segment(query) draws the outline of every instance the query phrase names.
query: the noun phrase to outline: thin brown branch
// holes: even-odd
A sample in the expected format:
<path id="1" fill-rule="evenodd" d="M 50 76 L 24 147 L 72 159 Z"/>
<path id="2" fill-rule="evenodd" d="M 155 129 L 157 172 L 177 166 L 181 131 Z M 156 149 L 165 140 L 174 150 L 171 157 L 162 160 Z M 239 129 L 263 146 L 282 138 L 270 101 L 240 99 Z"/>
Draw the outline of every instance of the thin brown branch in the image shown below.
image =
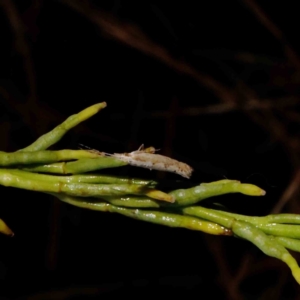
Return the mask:
<path id="1" fill-rule="evenodd" d="M 259 116 L 258 112 L 251 114 L 251 118 L 258 124 L 263 128 L 264 128 L 270 132 L 276 140 L 279 140 L 289 153 L 291 162 L 295 164 L 299 164 L 299 157 L 298 153 L 300 146 L 300 139 L 296 136 L 292 136 L 288 131 L 285 125 L 269 110 L 261 111 Z"/>
<path id="2" fill-rule="evenodd" d="M 283 113 L 288 120 L 289 122 L 293 122 L 300 123 L 300 113 L 294 110 L 288 110 L 286 111 L 287 110 L 283 111 Z"/>
<path id="3" fill-rule="evenodd" d="M 49 212 L 49 219 L 50 227 L 49 225 L 48 243 L 47 248 L 45 252 L 45 265 L 47 269 L 51 271 L 55 271 L 57 269 L 58 265 L 59 250 L 61 234 L 62 231 L 61 226 L 62 218 L 63 214 L 62 212 L 63 204 L 59 201 L 55 199 L 54 200 L 51 204 L 51 209 Z"/>
<path id="4" fill-rule="evenodd" d="M 241 104 L 231 103 L 223 103 L 201 107 L 194 107 L 184 108 L 178 111 L 178 116 L 196 116 L 206 114 L 221 114 L 239 110 L 247 111 L 251 111 L 258 110 L 256 111 L 265 110 L 276 109 L 280 109 L 288 107 L 293 107 L 300 103 L 299 99 L 295 97 L 288 98 L 283 98 L 271 100 L 264 100 L 258 101 L 253 99 Z M 158 118 L 165 117 L 169 116 L 170 112 L 168 111 L 157 111 L 150 114 L 149 117 L 154 117 Z"/>
<path id="5" fill-rule="evenodd" d="M 300 61 L 299 57 L 296 52 L 292 47 L 286 40 L 283 33 L 276 25 L 256 3 L 254 0 L 242 0 L 255 15 L 260 22 L 264 25 L 271 34 L 282 43 L 284 49 L 287 57 L 292 64 L 295 65 L 299 70 L 300 68 Z"/>
<path id="6" fill-rule="evenodd" d="M 263 128 L 270 132 L 273 137 L 274 138 L 282 143 L 282 145 L 286 148 L 290 155 L 291 161 L 295 163 L 298 162 L 298 155 L 296 154 L 300 147 L 300 145 L 298 137 L 293 137 L 288 131 L 284 123 L 279 119 L 274 114 L 270 106 L 266 105 L 264 110 L 252 110 L 251 113 L 248 113 L 249 118 L 258 124 Z M 257 100 L 258 98 L 254 90 L 250 89 L 242 80 L 238 80 L 238 90 L 241 95 L 239 99 L 244 100 L 240 106 L 240 108 L 249 103 L 256 103 L 257 105 L 261 105 L 262 100 L 260 101 Z M 298 100 L 295 101 L 298 103 Z"/>
<path id="7" fill-rule="evenodd" d="M 235 293 L 239 292 L 239 288 L 242 282 L 247 276 L 247 274 L 248 272 L 251 267 L 251 263 L 253 262 L 253 255 L 252 255 L 249 253 L 248 253 L 243 257 L 241 265 L 234 277 L 233 276 L 231 287 L 233 293 Z"/>
<path id="8" fill-rule="evenodd" d="M 62 1 L 78 12 L 82 14 L 99 26 L 100 29 L 108 36 L 124 44 L 140 51 L 145 54 L 153 57 L 162 62 L 179 73 L 187 75 L 193 78 L 211 91 L 224 102 L 235 102 L 235 94 L 229 89 L 211 77 L 198 71 L 184 61 L 173 58 L 168 52 L 168 51 L 148 38 L 139 28 L 132 24 L 123 23 L 116 19 L 112 16 L 105 13 L 92 6 L 92 4 L 87 1 L 66 0 Z"/>
<path id="9" fill-rule="evenodd" d="M 300 182 L 300 169 L 298 169 L 291 180 L 289 185 L 284 192 L 282 196 L 277 203 L 273 208 L 271 212 L 272 213 L 274 214 L 279 213 L 281 212 L 283 208 L 292 197 L 298 192 L 299 192 Z"/>
<path id="10" fill-rule="evenodd" d="M 289 277 L 289 274 L 287 270 L 286 269 L 281 272 L 280 271 L 280 276 L 278 276 L 278 280 L 277 280 L 275 285 L 267 286 L 266 287 L 260 296 L 260 299 L 267 299 L 278 300 L 282 299 L 282 296 L 284 289 Z"/>
<path id="11" fill-rule="evenodd" d="M 250 100 L 260 102 L 257 100 L 252 100 L 255 93 L 250 90 L 247 86 L 239 82 L 240 89 L 239 92 L 241 95 L 239 98 L 237 91 L 233 91 L 211 77 L 198 71 L 184 61 L 173 58 L 166 49 L 150 40 L 139 28 L 131 24 L 123 23 L 109 15 L 92 6 L 91 2 L 87 1 L 84 2 L 76 0 L 64 0 L 63 2 L 78 12 L 82 14 L 99 26 L 100 29 L 108 36 L 122 43 L 138 50 L 145 54 L 153 57 L 169 66 L 171 68 L 183 74 L 188 75 L 203 85 L 210 90 L 223 102 L 230 106 L 239 103 L 243 103 Z M 272 127 L 275 124 L 266 124 L 265 120 L 266 116 L 256 115 L 252 113 L 248 116 L 271 131 L 274 136 L 287 146 L 290 147 L 289 136 L 280 122 L 277 122 L 277 128 Z M 292 147 L 294 150 L 294 140 Z"/>
<path id="12" fill-rule="evenodd" d="M 237 300 L 243 299 L 242 295 L 238 289 L 232 289 L 232 285 L 234 278 L 231 273 L 230 270 L 231 269 L 229 264 L 227 263 L 226 258 L 224 258 L 225 253 L 223 244 L 222 243 L 219 239 L 215 239 L 215 237 L 205 236 L 206 243 L 207 247 L 210 251 L 210 253 L 214 256 L 214 260 L 216 263 L 219 270 L 219 275 L 218 280 L 220 284 L 226 292 L 228 299 Z"/>
<path id="13" fill-rule="evenodd" d="M 3 9 L 7 16 L 11 26 L 15 39 L 15 45 L 17 50 L 22 57 L 23 61 L 23 66 L 26 73 L 28 82 L 29 90 L 28 103 L 30 106 L 34 105 L 37 101 L 37 95 L 36 78 L 30 48 L 26 40 L 25 35 L 24 25 L 17 9 L 14 4 L 12 0 L 1 0 L 0 4 L 3 8 Z"/>

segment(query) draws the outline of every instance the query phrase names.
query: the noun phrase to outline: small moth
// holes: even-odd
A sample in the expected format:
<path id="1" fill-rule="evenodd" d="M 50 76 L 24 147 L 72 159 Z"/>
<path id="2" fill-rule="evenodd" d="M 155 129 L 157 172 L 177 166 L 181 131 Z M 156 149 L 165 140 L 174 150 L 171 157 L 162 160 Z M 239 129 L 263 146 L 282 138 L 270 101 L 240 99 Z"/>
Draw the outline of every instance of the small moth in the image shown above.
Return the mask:
<path id="1" fill-rule="evenodd" d="M 157 151 L 154 147 L 144 148 L 142 144 L 138 150 L 128 153 L 118 154 L 120 153 L 109 154 L 105 154 L 109 156 L 115 157 L 133 166 L 162 171 L 170 172 L 175 173 L 189 179 L 193 171 L 193 170 L 190 166 L 186 164 L 162 155 L 156 154 L 154 153 Z"/>

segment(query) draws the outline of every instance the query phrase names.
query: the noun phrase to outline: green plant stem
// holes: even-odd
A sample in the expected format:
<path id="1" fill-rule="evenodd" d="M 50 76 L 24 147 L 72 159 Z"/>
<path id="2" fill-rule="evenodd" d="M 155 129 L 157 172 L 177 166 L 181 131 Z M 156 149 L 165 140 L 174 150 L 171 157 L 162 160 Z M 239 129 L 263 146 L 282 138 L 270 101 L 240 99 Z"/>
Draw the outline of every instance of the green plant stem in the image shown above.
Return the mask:
<path id="1" fill-rule="evenodd" d="M 271 236 L 269 237 L 275 240 L 284 247 L 291 250 L 298 252 L 300 252 L 300 240 L 291 238 L 283 237 L 273 236 Z"/>
<path id="2" fill-rule="evenodd" d="M 185 206 L 188 204 L 195 203 L 213 196 L 217 196 L 223 193 L 231 193 L 241 191 L 245 191 L 245 185 L 247 188 L 248 195 L 253 195 L 262 194 L 262 190 L 255 186 L 251 185 L 251 189 L 249 189 L 249 184 L 241 184 L 240 182 L 231 180 L 224 180 L 215 182 L 198 186 L 185 190 L 182 189 L 178 190 L 172 191 L 168 194 L 175 198 L 175 202 L 171 204 L 164 202 L 158 202 L 153 200 L 146 197 L 135 197 L 131 196 L 121 197 L 108 197 L 104 199 L 113 204 L 124 207 L 141 208 L 174 207 L 178 207 Z"/>
<path id="3" fill-rule="evenodd" d="M 208 198 L 215 196 L 231 193 L 242 193 L 246 195 L 255 196 L 261 196 L 265 195 L 265 191 L 258 187 L 254 185 L 250 184 L 241 183 L 235 180 L 221 180 L 216 182 L 206 183 L 202 183 L 195 187 L 188 189 L 181 189 L 170 192 L 170 195 L 174 196 L 176 200 L 175 199 L 175 204 L 178 204 L 180 206 L 186 206 L 194 204 Z"/>
<path id="4" fill-rule="evenodd" d="M 214 210 L 206 208 L 199 206 L 193 206 L 191 207 L 185 207 L 180 210 L 184 213 L 183 214 L 195 216 L 200 218 L 203 219 L 209 220 L 209 221 L 217 223 L 225 227 L 230 228 L 232 227 L 232 224 L 235 219 L 231 217 L 229 217 L 219 214 L 219 211 Z"/>
<path id="5" fill-rule="evenodd" d="M 69 117 L 62 123 L 49 132 L 45 134 L 40 137 L 33 143 L 27 147 L 19 150 L 20 151 L 35 151 L 44 150 L 48 148 L 59 141 L 68 131 L 79 124 L 97 113 L 102 109 L 106 107 L 106 103 L 102 102 L 91 106 L 85 109 L 80 112 Z"/>
<path id="6" fill-rule="evenodd" d="M 16 152 L 12 153 L 0 152 L 0 166 L 4 167 L 20 165 L 25 164 L 38 164 L 51 163 L 61 161 L 65 161 L 85 158 L 94 159 L 100 156 L 99 154 L 93 153 L 89 151 L 81 150 L 61 150 L 57 151 L 43 150 L 42 151 L 32 152 Z"/>
<path id="7" fill-rule="evenodd" d="M 72 162 L 65 162 L 57 163 L 42 165 L 36 165 L 23 167 L 22 169 L 27 171 L 34 172 L 39 172 L 57 174 L 81 174 L 89 172 L 93 172 L 101 169 L 121 167 L 127 165 L 127 163 L 112 157 L 97 157 L 99 158 L 87 159 L 80 159 L 76 161 Z"/>
<path id="8" fill-rule="evenodd" d="M 21 176 L 24 178 L 34 180 L 39 180 L 51 182 L 55 182 L 78 183 L 85 183 L 120 184 L 129 184 L 146 185 L 149 187 L 154 187 L 157 183 L 153 181 L 133 178 L 120 177 L 114 176 L 95 174 L 64 176 L 48 175 L 28 172 L 23 170 L 15 169 L 6 169 L 9 173 L 14 175 Z"/>
<path id="9" fill-rule="evenodd" d="M 300 285 L 300 270 L 296 261 L 285 248 L 300 252 L 300 216 L 291 214 L 280 214 L 257 217 L 246 216 L 193 205 L 205 199 L 212 197 L 230 193 L 240 193 L 252 196 L 265 196 L 265 191 L 254 185 L 226 179 L 208 183 L 203 183 L 193 188 L 175 190 L 167 193 L 154 189 L 157 183 L 152 181 L 94 174 L 84 174 L 102 169 L 120 167 L 128 164 L 115 157 L 108 157 L 97 151 L 73 150 L 50 151 L 46 149 L 58 142 L 69 130 L 106 107 L 106 103 L 102 102 L 89 107 L 78 113 L 69 117 L 61 124 L 39 138 L 29 146 L 14 153 L 0 152 L 0 167 L 18 167 L 19 169 L 0 169 L 0 185 L 48 193 L 69 204 L 83 208 L 120 214 L 135 219 L 172 227 L 179 227 L 203 232 L 216 235 L 233 235 L 251 242 L 268 255 L 280 259 L 288 265 L 295 279 Z M 0 218 L 0 232 L 9 235 L 14 235 L 7 225 Z M 78 174 L 66 176 L 66 174 Z M 54 176 L 49 174 L 59 174 Z"/>
<path id="10" fill-rule="evenodd" d="M 289 266 L 296 281 L 300 284 L 300 270 L 297 262 L 283 246 L 278 243 L 276 239 L 273 239 L 269 237 L 260 230 L 253 225 L 249 223 L 242 221 L 237 221 L 235 220 L 232 225 L 232 230 L 234 234 L 251 242 L 267 255 L 277 258 L 284 262 Z"/>
<path id="11" fill-rule="evenodd" d="M 15 175 L 11 173 L 9 169 L 0 169 L 0 184 L 6 186 L 41 192 L 46 192 L 65 193 L 69 195 L 84 197 L 118 196 L 122 196 L 130 194 L 137 195 L 146 195 L 151 198 L 163 201 L 172 201 L 169 195 L 157 190 L 146 187 L 144 185 L 128 184 L 100 184 L 78 183 L 71 183 L 55 182 L 39 180 L 33 180 L 25 178 L 22 176 Z"/>
<path id="12" fill-rule="evenodd" d="M 216 210 L 206 208 L 199 206 L 194 206 L 192 207 L 186 207 L 182 209 L 182 212 L 187 215 L 196 216 L 202 219 L 208 220 L 229 228 L 231 228 L 233 222 L 237 220 L 245 222 L 250 223 L 265 233 L 270 235 L 286 237 L 293 238 L 300 238 L 300 226 L 294 225 L 285 224 L 269 223 L 258 223 L 255 219 L 253 220 L 249 217 L 245 220 L 241 220 L 238 215 L 234 218 L 223 214 Z"/>
<path id="13" fill-rule="evenodd" d="M 215 235 L 231 235 L 231 231 L 219 225 L 196 218 L 157 211 L 152 211 L 137 209 L 132 209 L 124 208 L 112 205 L 105 202 L 89 202 L 87 198 L 86 201 L 82 201 L 82 199 L 61 194 L 51 194 L 53 195 L 62 201 L 78 207 L 94 210 L 100 211 L 104 211 L 114 213 L 118 213 L 135 219 L 172 227 L 179 227 L 186 228 L 192 230 L 196 230 Z"/>
<path id="14" fill-rule="evenodd" d="M 223 211 L 219 211 L 219 213 L 229 217 L 232 217 L 238 220 L 242 220 L 245 221 L 250 222 L 253 224 L 260 224 L 277 223 L 296 224 L 300 224 L 300 215 L 292 214 L 273 214 L 265 216 L 257 217 L 259 216 L 248 216 L 227 212 Z"/>

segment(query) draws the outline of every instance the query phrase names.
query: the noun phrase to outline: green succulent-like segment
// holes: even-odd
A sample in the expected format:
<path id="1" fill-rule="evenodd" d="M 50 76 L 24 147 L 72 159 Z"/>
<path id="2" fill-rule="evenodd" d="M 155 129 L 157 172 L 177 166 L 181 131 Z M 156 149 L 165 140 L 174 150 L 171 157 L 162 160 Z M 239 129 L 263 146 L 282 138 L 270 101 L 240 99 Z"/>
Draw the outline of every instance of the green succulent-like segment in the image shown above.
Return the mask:
<path id="1" fill-rule="evenodd" d="M 168 191 L 162 191 L 156 188 L 159 186 L 157 181 L 100 174 L 98 170 L 125 166 L 127 163 L 115 157 L 106 156 L 100 152 L 85 150 L 46 150 L 51 146 L 58 142 L 68 131 L 106 107 L 106 103 L 102 102 L 89 107 L 78 113 L 69 117 L 61 124 L 48 133 L 44 134 L 28 147 L 12 153 L 0 152 L 0 185 L 50 194 L 64 202 L 78 207 L 105 212 L 117 213 L 135 219 L 172 227 L 180 227 L 192 230 L 201 231 L 209 234 L 234 236 L 251 242 L 267 255 L 277 258 L 286 263 L 290 269 L 296 281 L 300 284 L 300 268 L 287 249 L 300 252 L 300 215 L 292 214 L 279 214 L 260 217 L 240 215 L 217 209 L 206 208 L 200 205 L 202 200 L 231 193 L 239 193 L 251 196 L 265 196 L 265 191 L 254 185 L 233 180 L 221 180 L 209 183 L 202 183 L 191 188 Z M 12 230 L 0 218 L 0 232 L 7 235 L 13 236 Z"/>

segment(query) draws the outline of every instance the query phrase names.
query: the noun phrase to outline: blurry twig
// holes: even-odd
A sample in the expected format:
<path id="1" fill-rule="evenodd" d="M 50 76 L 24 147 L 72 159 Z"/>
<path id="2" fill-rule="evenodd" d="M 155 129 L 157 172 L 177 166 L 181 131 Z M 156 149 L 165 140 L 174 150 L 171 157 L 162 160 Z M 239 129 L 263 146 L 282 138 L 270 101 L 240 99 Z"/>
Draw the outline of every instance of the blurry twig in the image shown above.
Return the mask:
<path id="1" fill-rule="evenodd" d="M 114 17 L 103 12 L 96 8 L 92 7 L 92 5 L 89 1 L 67 0 L 62 1 L 85 16 L 100 27 L 105 34 L 114 39 L 140 51 L 161 61 L 176 71 L 183 74 L 189 75 L 217 95 L 217 97 L 226 102 L 235 102 L 235 96 L 233 92 L 225 86 L 211 77 L 198 71 L 184 61 L 173 58 L 168 52 L 168 51 L 148 38 L 138 27 L 132 24 L 122 23 Z"/>
<path id="2" fill-rule="evenodd" d="M 299 164 L 298 157 L 298 153 L 300 145 L 300 141 L 297 136 L 292 136 L 288 131 L 284 123 L 281 121 L 269 110 L 260 111 L 260 116 L 257 111 L 256 114 L 252 113 L 251 118 L 272 134 L 275 139 L 279 140 L 282 144 L 287 150 L 289 152 L 291 161 L 295 164 Z"/>
<path id="3" fill-rule="evenodd" d="M 230 106 L 234 106 L 238 103 L 244 103 L 249 101 L 253 104 L 261 105 L 259 100 L 255 97 L 255 93 L 250 90 L 244 83 L 238 81 L 239 91 L 230 89 L 211 77 L 198 71 L 184 61 L 172 57 L 166 49 L 152 41 L 137 27 L 131 24 L 123 23 L 116 19 L 112 16 L 107 14 L 92 6 L 91 1 L 65 0 L 62 1 L 72 8 L 85 16 L 100 27 L 105 34 L 114 39 L 136 49 L 161 61 L 178 72 L 190 76 L 210 90 L 223 102 Z M 275 138 L 280 140 L 283 144 L 291 149 L 298 145 L 294 140 L 291 141 L 283 125 L 272 115 L 273 121 L 266 124 L 266 117 L 271 116 L 270 109 L 268 109 L 268 115 L 260 115 L 252 113 L 250 115 L 251 119 L 261 125 L 272 133 Z M 242 104 L 239 108 L 244 106 Z"/>
<path id="4" fill-rule="evenodd" d="M 232 278 L 230 286 L 233 293 L 238 293 L 240 285 L 247 275 L 247 274 L 252 262 L 253 262 L 253 255 L 249 253 L 247 253 L 242 259 L 242 263 L 239 269 L 233 278 Z"/>
<path id="5" fill-rule="evenodd" d="M 294 110 L 288 110 L 284 111 L 284 114 L 290 123 L 291 121 L 293 122 L 300 123 L 300 113 Z"/>
<path id="6" fill-rule="evenodd" d="M 178 116 L 195 116 L 205 114 L 221 114 L 239 110 L 249 111 L 254 110 L 262 110 L 277 109 L 281 109 L 287 107 L 291 107 L 295 106 L 300 103 L 299 99 L 296 97 L 291 97 L 287 98 L 283 98 L 271 100 L 263 100 L 259 101 L 251 100 L 241 104 L 231 103 L 222 103 L 208 106 L 204 107 L 194 107 L 184 108 L 178 111 Z M 169 115 L 169 111 L 159 111 L 151 113 L 151 117 L 165 117 Z"/>
<path id="7" fill-rule="evenodd" d="M 268 29 L 273 36 L 281 42 L 285 51 L 287 57 L 289 61 L 299 69 L 300 69 L 300 60 L 297 54 L 290 44 L 289 44 L 284 36 L 283 32 L 276 26 L 260 7 L 256 4 L 254 0 L 243 0 L 243 1 L 248 7 L 256 16 L 261 23 Z"/>
<path id="8" fill-rule="evenodd" d="M 173 141 L 176 136 L 176 123 L 177 117 L 180 111 L 179 101 L 178 97 L 174 96 L 173 95 L 173 99 L 170 103 L 169 109 L 168 110 L 169 114 L 165 116 L 165 135 L 164 144 L 163 146 L 165 155 L 171 157 L 173 156 L 173 149 L 174 149 L 173 145 Z M 161 173 L 160 178 L 161 179 L 165 178 L 165 173 Z"/>
<path id="9" fill-rule="evenodd" d="M 267 67 L 271 67 L 275 65 L 279 65 L 285 63 L 279 59 L 281 58 L 275 57 L 267 56 L 255 54 L 250 52 L 234 52 L 230 50 L 221 48 L 223 49 L 207 48 L 209 49 L 192 49 L 192 53 L 197 56 L 208 58 L 215 61 L 239 61 L 243 63 L 250 64 L 255 64 Z"/>
<path id="10" fill-rule="evenodd" d="M 219 239 L 215 239 L 209 236 L 205 236 L 205 238 L 207 246 L 214 257 L 214 259 L 220 271 L 220 275 L 218 277 L 219 284 L 226 290 L 226 294 L 228 295 L 228 299 L 237 300 L 243 299 L 241 293 L 240 295 L 239 289 L 235 287 L 232 283 L 234 279 L 230 271 L 231 268 L 224 257 L 224 249 L 223 244 Z"/>
<path id="11" fill-rule="evenodd" d="M 20 300 L 41 300 L 39 299 L 48 300 L 56 299 L 67 300 L 73 298 L 73 299 L 77 298 L 86 299 L 90 298 L 94 298 L 94 296 L 102 296 L 107 293 L 111 292 L 115 292 L 124 287 L 124 283 L 120 282 L 113 283 L 101 284 L 86 286 L 78 286 L 80 287 L 75 286 L 67 287 L 59 289 L 52 289 L 47 291 L 39 292 L 34 293 L 36 294 L 27 295 L 24 297 L 20 298 Z"/>
<path id="12" fill-rule="evenodd" d="M 260 299 L 267 299 L 278 300 L 283 299 L 282 296 L 284 289 L 285 286 L 288 280 L 288 273 L 286 270 L 282 270 L 284 271 L 280 272 L 280 275 L 277 281 L 276 280 L 276 285 L 273 285 L 273 284 L 268 287 L 265 288 L 264 292 L 260 295 Z"/>
<path id="13" fill-rule="evenodd" d="M 35 74 L 33 61 L 31 56 L 31 52 L 25 37 L 25 27 L 19 14 L 17 9 L 14 4 L 12 0 L 1 0 L 0 3 L 9 20 L 13 33 L 15 37 L 15 45 L 17 50 L 22 57 L 23 61 L 24 69 L 27 75 L 29 90 L 28 104 L 31 106 L 36 104 L 37 99 L 37 95 L 36 78 Z"/>
<path id="14" fill-rule="evenodd" d="M 286 203 L 299 191 L 300 183 L 300 169 L 298 169 L 290 182 L 289 186 L 288 186 L 280 199 L 277 203 L 273 208 L 271 212 L 272 214 L 276 214 L 281 212 Z"/>

